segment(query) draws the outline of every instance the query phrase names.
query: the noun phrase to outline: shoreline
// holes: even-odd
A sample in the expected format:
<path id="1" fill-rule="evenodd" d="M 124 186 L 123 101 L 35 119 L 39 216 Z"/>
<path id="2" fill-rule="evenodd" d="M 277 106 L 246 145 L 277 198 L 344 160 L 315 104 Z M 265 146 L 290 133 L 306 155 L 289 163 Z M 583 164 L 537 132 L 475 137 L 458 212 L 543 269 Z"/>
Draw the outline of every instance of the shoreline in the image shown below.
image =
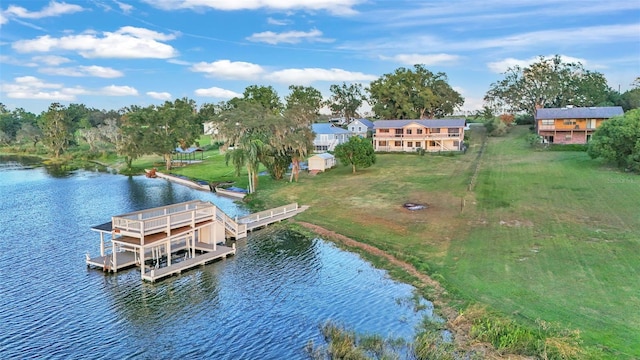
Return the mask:
<path id="1" fill-rule="evenodd" d="M 434 309 L 445 319 L 447 330 L 451 332 L 455 344 L 463 349 L 474 350 L 497 359 L 501 358 L 490 345 L 478 342 L 471 344 L 470 339 L 471 324 L 467 321 L 463 315 L 442 300 L 443 295 L 446 293 L 446 289 L 438 282 L 434 280 L 428 275 L 421 272 L 412 265 L 408 263 L 398 259 L 394 256 L 369 244 L 363 243 L 336 232 L 308 222 L 300 221 L 293 219 L 294 223 L 322 237 L 326 240 L 339 243 L 344 245 L 348 248 L 359 249 L 371 255 L 383 258 L 392 265 L 401 269 L 419 281 L 419 285 L 430 287 L 434 292 L 433 299 L 424 298 L 429 301 L 434 305 Z M 509 359 L 518 359 L 517 355 L 510 354 Z M 417 284 L 408 284 L 415 287 Z"/>

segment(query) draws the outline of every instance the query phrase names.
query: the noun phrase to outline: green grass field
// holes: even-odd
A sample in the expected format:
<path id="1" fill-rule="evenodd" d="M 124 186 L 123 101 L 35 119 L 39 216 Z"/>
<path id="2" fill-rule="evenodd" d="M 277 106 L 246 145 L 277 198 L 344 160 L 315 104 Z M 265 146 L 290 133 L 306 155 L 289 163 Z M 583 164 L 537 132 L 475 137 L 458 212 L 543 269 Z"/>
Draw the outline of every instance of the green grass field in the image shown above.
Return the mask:
<path id="1" fill-rule="evenodd" d="M 640 245 L 640 177 L 603 168 L 583 152 L 531 152 L 520 131 L 506 138 L 491 139 L 476 187 L 477 209 L 467 217 L 470 227 L 467 235 L 451 243 L 443 270 L 448 282 L 465 296 L 489 305 L 507 314 L 516 314 L 529 320 L 542 319 L 580 330 L 582 337 L 588 345 L 600 345 L 613 350 L 612 358 L 640 356 L 640 262 L 638 256 Z"/>
<path id="2" fill-rule="evenodd" d="M 640 358 L 640 258 L 640 176 L 608 169 L 582 152 L 535 151 L 529 147 L 525 139 L 528 129 L 519 127 L 503 138 L 489 138 L 473 191 L 467 191 L 480 147 L 479 135 L 472 136 L 472 145 L 467 153 L 454 156 L 403 154 L 379 154 L 376 165 L 352 175 L 350 167 L 341 166 L 316 176 L 302 175 L 298 183 L 277 182 L 263 175 L 252 203 L 267 207 L 295 201 L 312 207 L 297 217 L 363 242 L 371 244 L 408 262 L 442 282 L 449 292 L 465 302 L 484 304 L 496 311 L 526 324 L 540 320 L 556 323 L 565 328 L 579 330 L 586 346 L 600 348 L 612 358 Z M 246 183 L 245 176 L 235 178 L 231 167 L 224 166 L 224 157 L 213 151 L 206 153 L 206 163 L 175 169 L 176 173 L 211 181 L 235 179 L 240 186 Z M 408 211 L 401 206 L 406 202 L 427 204 L 428 209 L 420 211 Z"/>

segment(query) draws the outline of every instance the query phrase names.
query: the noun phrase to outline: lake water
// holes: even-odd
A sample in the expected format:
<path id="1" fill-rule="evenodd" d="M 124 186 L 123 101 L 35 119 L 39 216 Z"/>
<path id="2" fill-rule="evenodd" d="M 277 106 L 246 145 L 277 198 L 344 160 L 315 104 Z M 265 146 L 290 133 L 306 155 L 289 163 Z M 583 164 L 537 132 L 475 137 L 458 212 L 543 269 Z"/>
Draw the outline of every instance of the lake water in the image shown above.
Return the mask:
<path id="1" fill-rule="evenodd" d="M 99 234 L 90 230 L 91 226 L 109 221 L 112 215 L 194 199 L 209 200 L 232 216 L 247 214 L 231 200 L 157 179 L 148 179 L 142 176 L 129 177 L 80 170 L 67 176 L 51 177 L 44 168 L 22 169 L 16 164 L 0 167 L 0 358 L 95 359 L 306 359 L 305 345 L 310 341 L 323 344 L 319 326 L 329 320 L 359 332 L 410 340 L 422 318 L 431 313 L 431 307 L 415 313 L 411 299 L 413 287 L 390 280 L 384 271 L 373 268 L 357 255 L 342 251 L 322 240 L 275 228 L 258 231 L 237 243 L 237 255 L 152 284 L 142 282 L 138 268 L 109 275 L 85 266 L 85 254 L 99 255 Z"/>

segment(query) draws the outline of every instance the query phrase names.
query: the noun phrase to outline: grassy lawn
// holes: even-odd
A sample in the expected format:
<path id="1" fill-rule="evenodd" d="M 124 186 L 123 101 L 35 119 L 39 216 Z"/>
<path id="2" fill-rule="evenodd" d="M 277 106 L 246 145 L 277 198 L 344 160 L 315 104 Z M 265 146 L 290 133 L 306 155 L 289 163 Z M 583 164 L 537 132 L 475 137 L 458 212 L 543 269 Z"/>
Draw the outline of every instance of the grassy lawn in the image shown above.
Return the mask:
<path id="1" fill-rule="evenodd" d="M 298 183 L 271 180 L 268 176 L 262 176 L 253 203 L 265 207 L 294 202 L 311 206 L 309 210 L 297 216 L 299 220 L 313 223 L 386 251 L 440 280 L 450 293 L 464 301 L 488 305 L 492 309 L 527 324 L 540 320 L 579 330 L 586 346 L 601 347 L 614 358 L 640 358 L 640 280 L 640 262 L 637 255 L 640 244 L 640 177 L 605 168 L 582 152 L 534 151 L 526 143 L 527 128 L 517 128 L 505 138 L 490 138 L 481 162 L 475 188 L 467 191 L 480 147 L 480 138 L 476 133 L 468 153 L 457 155 L 378 154 L 376 165 L 352 175 L 350 167 L 341 166 L 316 176 L 302 174 Z M 246 176 L 236 177 L 216 149 L 205 153 L 205 163 L 174 169 L 175 173 L 211 181 L 234 180 L 240 186 L 246 186 Z M 409 211 L 401 206 L 406 202 L 427 204 L 427 210 Z"/>
<path id="2" fill-rule="evenodd" d="M 604 169 L 582 152 L 533 152 L 525 145 L 521 131 L 510 137 L 490 140 L 475 191 L 477 200 L 476 209 L 465 216 L 470 228 L 466 235 L 451 242 L 443 271 L 448 282 L 465 296 L 489 305 L 507 314 L 516 314 L 529 320 L 542 319 L 580 330 L 585 343 L 599 344 L 620 352 L 611 357 L 640 357 L 640 331 L 640 262 L 637 257 L 640 244 L 640 177 Z"/>

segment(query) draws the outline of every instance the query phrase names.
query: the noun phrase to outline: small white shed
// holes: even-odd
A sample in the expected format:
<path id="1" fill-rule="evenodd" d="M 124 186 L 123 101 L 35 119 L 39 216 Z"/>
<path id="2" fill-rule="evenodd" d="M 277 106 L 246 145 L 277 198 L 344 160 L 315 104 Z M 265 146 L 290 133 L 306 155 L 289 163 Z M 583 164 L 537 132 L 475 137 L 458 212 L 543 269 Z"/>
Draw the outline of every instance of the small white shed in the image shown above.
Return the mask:
<path id="1" fill-rule="evenodd" d="M 336 165 L 336 159 L 332 154 L 328 153 L 320 153 L 312 156 L 308 159 L 308 168 L 310 172 L 316 170 L 320 171 L 324 171 L 333 167 Z"/>

